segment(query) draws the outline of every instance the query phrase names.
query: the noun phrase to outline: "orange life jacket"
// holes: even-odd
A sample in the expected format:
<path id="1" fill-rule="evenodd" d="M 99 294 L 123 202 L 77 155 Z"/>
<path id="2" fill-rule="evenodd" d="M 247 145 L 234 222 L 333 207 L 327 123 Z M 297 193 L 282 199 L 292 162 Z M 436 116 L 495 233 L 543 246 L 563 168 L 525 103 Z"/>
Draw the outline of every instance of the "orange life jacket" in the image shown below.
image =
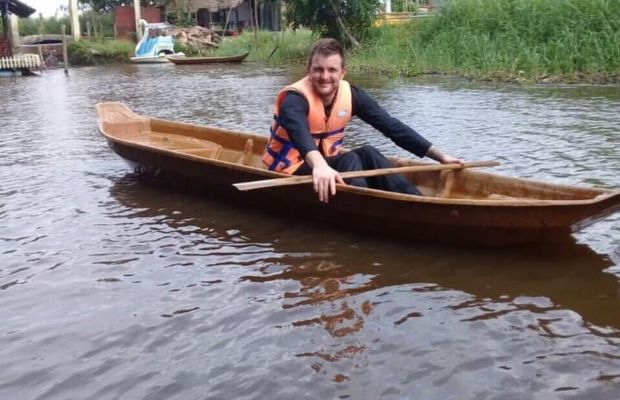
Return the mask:
<path id="1" fill-rule="evenodd" d="M 290 174 L 294 173 L 304 162 L 299 151 L 293 146 L 288 133 L 279 123 L 280 107 L 287 93 L 291 91 L 297 92 L 304 96 L 309 104 L 308 123 L 310 132 L 319 150 L 325 158 L 326 157 L 338 155 L 343 142 L 345 125 L 351 120 L 352 106 L 351 88 L 348 82 L 341 79 L 329 118 L 325 114 L 324 105 L 320 97 L 314 93 L 309 77 L 305 77 L 280 91 L 274 105 L 274 119 L 270 130 L 271 134 L 263 159 L 269 169 Z"/>

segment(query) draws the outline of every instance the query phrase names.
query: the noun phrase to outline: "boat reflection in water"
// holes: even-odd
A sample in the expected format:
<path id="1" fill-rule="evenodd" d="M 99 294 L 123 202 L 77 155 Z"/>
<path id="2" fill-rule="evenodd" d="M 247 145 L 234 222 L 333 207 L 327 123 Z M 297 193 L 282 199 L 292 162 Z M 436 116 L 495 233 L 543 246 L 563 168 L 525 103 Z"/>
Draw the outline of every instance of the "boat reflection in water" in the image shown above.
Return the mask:
<path id="1" fill-rule="evenodd" d="M 112 197 L 122 204 L 125 217 L 158 221 L 178 235 L 200 232 L 202 240 L 191 239 L 197 248 L 208 248 L 214 253 L 226 252 L 227 264 L 219 262 L 185 271 L 204 282 L 229 281 L 224 291 L 243 290 L 239 295 L 268 306 L 260 315 L 241 311 L 246 325 L 259 326 L 255 342 L 270 346 L 277 341 L 285 354 L 307 362 L 315 372 L 324 374 L 336 383 L 361 378 L 369 371 L 364 365 L 383 365 L 392 359 L 399 363 L 413 361 L 412 370 L 424 368 L 426 352 L 436 352 L 433 361 L 443 372 L 447 366 L 441 364 L 464 341 L 477 350 L 463 353 L 464 364 L 480 362 L 479 357 L 489 357 L 494 361 L 476 373 L 494 373 L 498 368 L 514 368 L 519 377 L 530 361 L 523 358 L 550 357 L 550 353 L 562 353 L 567 342 L 589 339 L 591 349 L 620 331 L 620 300 L 617 277 L 603 270 L 615 265 L 611 258 L 573 240 L 555 247 L 484 249 L 414 243 L 410 244 L 387 242 L 348 232 L 334 231 L 258 214 L 197 196 L 174 192 L 129 174 L 117 181 L 112 188 Z M 586 348 L 579 354 L 588 354 L 601 364 L 613 350 L 600 350 L 600 358 Z M 538 368 L 547 368 L 552 358 L 537 362 Z M 201 299 L 207 309 L 217 299 L 206 298 Z M 576 365 L 582 361 L 577 356 L 567 362 Z M 491 351 L 490 355 L 475 355 L 476 351 Z M 231 276 L 222 278 L 222 267 Z M 547 341 L 559 343 L 550 349 Z M 315 330 L 323 330 L 328 339 Z"/>
<path id="2" fill-rule="evenodd" d="M 294 280 L 300 283 L 300 291 L 283 293 L 287 307 L 338 299 L 363 292 L 394 286 L 413 284 L 451 288 L 469 293 L 479 298 L 494 299 L 504 302 L 519 296 L 546 296 L 556 304 L 575 310 L 591 323 L 620 327 L 620 313 L 611 311 L 620 309 L 620 301 L 617 276 L 603 271 L 615 264 L 609 255 L 599 254 L 586 245 L 571 239 L 561 243 L 548 243 L 543 247 L 488 248 L 460 247 L 422 243 L 405 244 L 388 242 L 372 237 L 300 224 L 289 224 L 284 220 L 227 205 L 218 201 L 171 192 L 155 182 L 148 183 L 132 174 L 128 174 L 114 185 L 112 195 L 126 207 L 137 210 L 135 217 L 166 215 L 165 222 L 173 228 L 183 229 L 186 224 L 196 225 L 210 235 L 226 237 L 228 232 L 234 232 L 245 241 L 267 245 L 273 253 L 274 264 L 262 265 L 243 278 L 255 282 L 278 280 Z M 363 305 L 363 310 L 372 309 L 371 305 Z"/>

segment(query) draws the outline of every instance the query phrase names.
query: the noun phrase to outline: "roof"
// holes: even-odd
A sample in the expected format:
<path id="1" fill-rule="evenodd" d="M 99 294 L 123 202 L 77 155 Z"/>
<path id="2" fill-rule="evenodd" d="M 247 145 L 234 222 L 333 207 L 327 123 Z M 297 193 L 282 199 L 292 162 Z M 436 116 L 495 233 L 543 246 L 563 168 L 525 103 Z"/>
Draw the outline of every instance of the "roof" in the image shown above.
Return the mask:
<path id="1" fill-rule="evenodd" d="M 0 10 L 4 10 L 4 6 L 8 3 L 8 12 L 14 14 L 19 17 L 23 18 L 27 18 L 37 10 L 20 1 L 16 0 L 0 0 Z"/>

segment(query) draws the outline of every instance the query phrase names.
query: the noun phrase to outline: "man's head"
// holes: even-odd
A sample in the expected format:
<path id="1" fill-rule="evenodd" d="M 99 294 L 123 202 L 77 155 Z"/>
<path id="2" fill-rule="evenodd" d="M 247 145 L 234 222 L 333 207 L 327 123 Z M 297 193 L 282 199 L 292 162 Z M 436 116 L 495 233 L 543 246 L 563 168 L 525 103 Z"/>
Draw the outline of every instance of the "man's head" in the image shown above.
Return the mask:
<path id="1" fill-rule="evenodd" d="M 318 55 L 326 57 L 336 54 L 340 56 L 342 61 L 341 64 L 342 68 L 345 68 L 345 59 L 344 50 L 340 43 L 336 40 L 331 38 L 325 38 L 319 40 L 315 42 L 311 50 L 310 56 L 308 62 L 308 69 L 311 66 L 314 56 Z"/>
<path id="2" fill-rule="evenodd" d="M 346 73 L 344 53 L 343 49 L 339 42 L 334 39 L 328 38 L 321 39 L 314 44 L 310 56 L 308 66 L 308 74 L 314 90 L 322 99 L 325 104 L 331 104 L 341 81 Z"/>

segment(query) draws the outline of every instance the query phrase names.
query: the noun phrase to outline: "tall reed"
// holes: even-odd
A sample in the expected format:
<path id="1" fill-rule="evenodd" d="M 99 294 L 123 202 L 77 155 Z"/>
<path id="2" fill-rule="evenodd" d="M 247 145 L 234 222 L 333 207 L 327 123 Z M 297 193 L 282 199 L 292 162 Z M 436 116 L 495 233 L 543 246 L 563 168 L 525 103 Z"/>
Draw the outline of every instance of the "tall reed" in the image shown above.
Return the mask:
<path id="1" fill-rule="evenodd" d="M 134 55 L 135 48 L 135 44 L 131 42 L 122 40 L 105 40 L 103 39 L 89 40 L 84 39 L 79 41 L 71 41 L 68 46 L 68 50 L 69 60 L 72 65 L 91 65 L 128 62 L 130 57 Z"/>
<path id="2" fill-rule="evenodd" d="M 309 53 L 311 46 L 316 38 L 311 32 L 303 30 L 299 30 L 294 32 L 274 32 L 260 31 L 255 34 L 254 32 L 244 32 L 238 37 L 224 40 L 213 54 L 222 55 L 229 55 L 242 53 L 246 51 L 251 51 L 248 60 L 253 61 L 257 61 L 270 64 L 293 64 L 305 62 Z"/>
<path id="3" fill-rule="evenodd" d="M 560 75 L 581 74 L 612 76 L 620 76 L 620 0 L 453 0 L 448 2 L 437 16 L 415 20 L 402 26 L 377 28 L 370 39 L 352 58 L 352 64 L 359 69 L 409 74 L 436 72 L 465 74 L 483 77 L 530 77 L 535 79 L 552 74 Z"/>

